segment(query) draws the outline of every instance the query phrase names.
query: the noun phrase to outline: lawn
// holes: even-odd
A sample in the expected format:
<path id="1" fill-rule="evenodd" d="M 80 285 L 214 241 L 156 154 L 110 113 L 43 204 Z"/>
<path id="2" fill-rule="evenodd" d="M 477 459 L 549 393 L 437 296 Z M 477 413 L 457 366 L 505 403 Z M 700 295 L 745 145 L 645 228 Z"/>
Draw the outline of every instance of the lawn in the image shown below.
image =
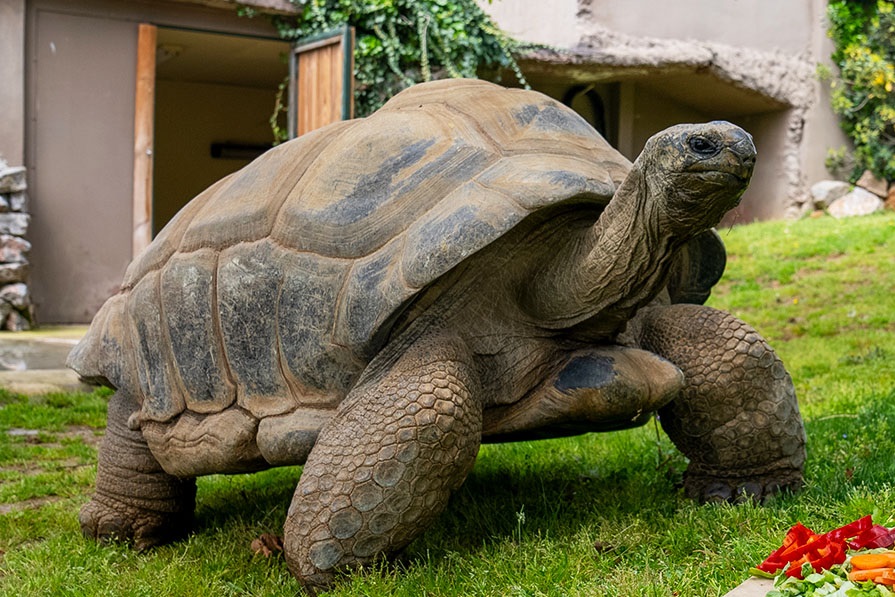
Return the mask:
<path id="1" fill-rule="evenodd" d="M 721 232 L 729 251 L 728 269 L 709 304 L 735 312 L 765 335 L 781 355 L 795 382 L 808 434 L 807 487 L 799 494 L 782 496 L 765 505 L 695 505 L 678 488 L 686 462 L 652 423 L 635 430 L 556 440 L 482 447 L 475 469 L 434 527 L 396 559 L 344 578 L 331 595 L 706 596 L 722 595 L 745 579 L 749 567 L 763 559 L 796 520 L 823 531 L 870 513 L 878 523 L 895 525 L 895 227 L 895 213 L 843 220 L 826 218 L 746 225 Z M 106 393 L 29 397 L 0 393 L 0 594 L 21 597 L 42 595 L 293 595 L 298 589 L 281 556 L 254 555 L 250 542 L 263 533 L 279 533 L 300 468 L 286 468 L 246 476 L 212 476 L 199 480 L 197 528 L 188 540 L 140 554 L 121 546 L 102 547 L 80 538 L 76 514 L 92 490 L 97 442 L 103 430 Z"/>

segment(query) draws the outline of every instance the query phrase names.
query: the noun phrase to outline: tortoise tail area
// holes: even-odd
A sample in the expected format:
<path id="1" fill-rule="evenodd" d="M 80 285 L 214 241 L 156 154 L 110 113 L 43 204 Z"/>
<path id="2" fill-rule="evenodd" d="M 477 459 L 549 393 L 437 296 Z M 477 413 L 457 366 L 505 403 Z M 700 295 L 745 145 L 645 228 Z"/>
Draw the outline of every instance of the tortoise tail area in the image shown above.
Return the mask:
<path id="1" fill-rule="evenodd" d="M 68 355 L 66 366 L 74 370 L 85 383 L 115 388 L 133 388 L 137 386 L 130 383 L 130 378 L 135 372 L 134 364 L 127 361 L 133 357 L 130 337 L 124 317 L 125 313 L 126 293 L 119 293 L 106 301 L 94 318 L 86 334 Z"/>

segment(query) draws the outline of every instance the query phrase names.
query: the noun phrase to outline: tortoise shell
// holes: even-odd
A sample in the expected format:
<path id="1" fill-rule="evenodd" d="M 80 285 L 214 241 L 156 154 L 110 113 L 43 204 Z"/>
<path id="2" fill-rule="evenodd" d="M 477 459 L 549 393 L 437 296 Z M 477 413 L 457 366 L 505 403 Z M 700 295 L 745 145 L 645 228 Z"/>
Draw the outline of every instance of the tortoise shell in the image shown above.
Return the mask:
<path id="1" fill-rule="evenodd" d="M 402 92 L 368 118 L 336 123 L 274 148 L 241 170 L 211 186 L 185 206 L 127 270 L 121 290 L 102 307 L 83 342 L 73 351 L 69 364 L 82 375 L 136 393 L 146 419 L 164 423 L 186 410 L 200 415 L 224 410 L 235 403 L 258 419 L 290 412 L 300 406 L 333 405 L 339 402 L 386 340 L 392 324 L 419 292 L 538 210 L 570 200 L 604 206 L 632 166 L 574 111 L 539 93 L 503 88 L 483 81 L 452 81 L 424 83 Z"/>

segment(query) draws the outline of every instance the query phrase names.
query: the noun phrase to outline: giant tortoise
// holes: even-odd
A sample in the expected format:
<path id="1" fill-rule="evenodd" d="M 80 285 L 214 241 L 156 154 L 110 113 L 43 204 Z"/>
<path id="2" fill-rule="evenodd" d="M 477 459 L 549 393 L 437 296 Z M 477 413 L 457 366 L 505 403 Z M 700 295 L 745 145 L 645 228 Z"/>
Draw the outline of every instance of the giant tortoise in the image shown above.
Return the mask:
<path id="1" fill-rule="evenodd" d="M 724 248 L 713 227 L 739 201 L 753 170 L 755 149 L 749 134 L 727 122 L 674 126 L 652 137 L 632 165 L 574 112 L 544 95 L 469 79 L 424 83 L 402 92 L 368 118 L 336 123 L 275 148 L 192 199 L 130 266 L 119 292 L 106 302 L 68 362 L 84 379 L 112 387 L 107 432 L 100 448 L 95 497 L 80 511 L 81 528 L 90 537 L 131 541 L 138 549 L 174 539 L 190 527 L 197 475 L 253 471 L 279 465 L 305 464 L 285 521 L 284 544 L 289 569 L 310 590 L 327 586 L 335 573 L 400 549 L 429 526 L 470 471 L 481 441 L 524 440 L 640 426 L 656 413 L 672 441 L 689 459 L 684 491 L 698 500 L 758 499 L 802 483 L 804 433 L 791 379 L 773 350 L 752 328 L 728 313 L 701 305 L 724 269 Z"/>

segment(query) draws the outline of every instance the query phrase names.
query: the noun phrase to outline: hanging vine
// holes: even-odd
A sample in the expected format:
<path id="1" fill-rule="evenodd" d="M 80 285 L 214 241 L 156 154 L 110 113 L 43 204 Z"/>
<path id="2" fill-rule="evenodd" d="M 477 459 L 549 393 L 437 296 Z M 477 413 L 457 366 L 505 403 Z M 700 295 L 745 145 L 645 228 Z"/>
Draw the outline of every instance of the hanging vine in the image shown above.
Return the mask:
<path id="1" fill-rule="evenodd" d="M 414 83 L 448 77 L 476 77 L 483 67 L 496 71 L 511 69 L 518 84 L 528 86 L 513 54 L 523 46 L 498 29 L 489 16 L 472 0 L 291 0 L 298 10 L 296 15 L 274 17 L 274 23 L 283 39 L 294 41 L 348 25 L 355 27 L 355 114 L 363 117 L 376 110 L 393 95 Z M 279 111 L 271 120 L 275 124 Z"/>

